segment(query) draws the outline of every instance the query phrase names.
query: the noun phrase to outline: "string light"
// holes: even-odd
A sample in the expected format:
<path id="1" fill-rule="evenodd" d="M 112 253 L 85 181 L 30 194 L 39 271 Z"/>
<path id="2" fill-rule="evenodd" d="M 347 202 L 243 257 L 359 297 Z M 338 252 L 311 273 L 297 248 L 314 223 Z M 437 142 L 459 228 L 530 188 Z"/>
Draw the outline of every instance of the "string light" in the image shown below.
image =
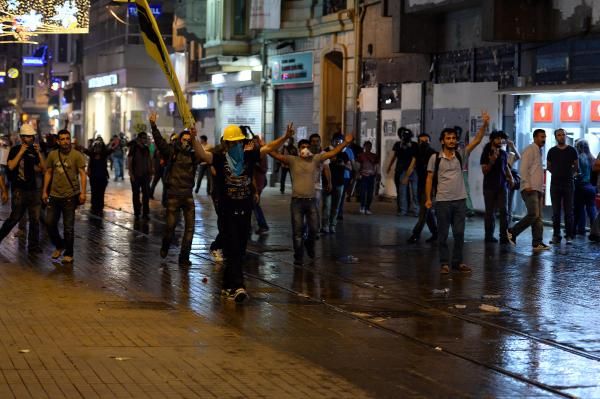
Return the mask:
<path id="1" fill-rule="evenodd" d="M 74 34 L 89 33 L 89 18 L 90 0 L 36 0 L 32 1 L 12 0 L 4 1 L 0 0 L 0 43 L 12 42 L 33 43 L 33 39 L 40 34 L 57 34 L 61 33 Z"/>

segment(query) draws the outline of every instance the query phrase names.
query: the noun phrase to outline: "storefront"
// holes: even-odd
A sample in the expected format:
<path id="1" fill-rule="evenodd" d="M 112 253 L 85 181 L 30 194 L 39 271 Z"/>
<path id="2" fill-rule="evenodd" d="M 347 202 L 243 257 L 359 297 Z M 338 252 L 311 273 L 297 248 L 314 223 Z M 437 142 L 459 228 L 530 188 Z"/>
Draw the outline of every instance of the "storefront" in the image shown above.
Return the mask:
<path id="1" fill-rule="evenodd" d="M 545 164 L 546 156 L 550 148 L 556 145 L 554 134 L 555 129 L 562 128 L 566 131 L 568 144 L 574 146 L 576 140 L 583 139 L 588 141 L 591 153 L 595 156 L 600 152 L 600 91 L 567 91 L 570 89 L 560 88 L 561 92 L 550 89 L 544 89 L 547 91 L 534 92 L 510 93 L 519 96 L 516 112 L 516 118 L 517 146 L 520 151 L 533 142 L 532 133 L 535 129 L 544 129 L 547 136 L 543 159 Z M 551 205 L 549 190 L 546 190 L 545 202 L 547 206 Z M 551 174 L 546 171 L 546 188 L 551 184 Z"/>
<path id="2" fill-rule="evenodd" d="M 212 90 L 198 90 L 196 91 L 191 91 L 189 97 L 189 102 L 192 112 L 192 114 L 196 122 L 196 127 L 200 133 L 199 134 L 207 136 L 209 144 L 214 146 L 215 144 L 219 142 L 220 135 L 216 128 L 216 112 L 215 108 L 217 100 L 216 99 L 216 91 Z"/>
<path id="3" fill-rule="evenodd" d="M 85 107 L 86 115 L 85 132 L 84 137 L 88 139 L 101 135 L 106 142 L 115 134 L 122 132 L 126 133 L 129 137 L 134 137 L 139 131 L 148 131 L 147 115 L 150 110 L 155 110 L 159 113 L 158 125 L 162 132 L 171 132 L 174 128 L 175 104 L 171 101 L 172 93 L 168 88 L 164 76 L 140 71 L 122 69 L 101 75 L 87 76 L 85 80 L 86 94 L 85 93 L 86 103 Z M 146 87 L 150 82 L 159 87 Z"/>
<path id="4" fill-rule="evenodd" d="M 296 129 L 296 140 L 308 138 L 312 133 L 318 133 L 313 116 L 314 95 L 313 90 L 313 52 L 303 52 L 272 56 L 269 60 L 269 65 L 271 72 L 271 83 L 274 88 L 275 103 L 274 108 L 274 114 L 275 138 L 284 134 L 288 123 L 293 122 Z"/>

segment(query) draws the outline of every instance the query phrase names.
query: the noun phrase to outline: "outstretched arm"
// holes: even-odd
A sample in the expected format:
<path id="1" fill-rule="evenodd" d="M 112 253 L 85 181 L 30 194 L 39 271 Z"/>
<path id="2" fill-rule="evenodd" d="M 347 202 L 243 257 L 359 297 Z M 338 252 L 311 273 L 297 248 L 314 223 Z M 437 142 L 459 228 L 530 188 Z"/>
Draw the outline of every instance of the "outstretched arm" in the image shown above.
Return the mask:
<path id="1" fill-rule="evenodd" d="M 283 164 L 288 164 L 286 157 L 286 156 L 276 151 L 272 151 L 268 154 L 278 161 Z"/>
<path id="2" fill-rule="evenodd" d="M 465 150 L 467 157 L 471 151 L 477 147 L 481 142 L 489 125 L 490 117 L 486 111 L 482 111 L 481 118 L 482 116 L 483 123 L 473 140 L 466 146 Z"/>
<path id="3" fill-rule="evenodd" d="M 295 132 L 293 126 L 293 122 L 288 124 L 286 129 L 286 133 L 282 136 L 261 147 L 260 150 L 261 155 L 264 154 L 268 154 L 279 149 L 284 143 L 287 140 L 293 136 Z"/>
<path id="4" fill-rule="evenodd" d="M 213 156 L 211 152 L 206 151 L 199 141 L 197 137 L 197 131 L 195 127 L 192 127 L 190 131 L 195 155 L 197 161 L 203 162 L 207 162 L 208 164 L 212 164 Z"/>

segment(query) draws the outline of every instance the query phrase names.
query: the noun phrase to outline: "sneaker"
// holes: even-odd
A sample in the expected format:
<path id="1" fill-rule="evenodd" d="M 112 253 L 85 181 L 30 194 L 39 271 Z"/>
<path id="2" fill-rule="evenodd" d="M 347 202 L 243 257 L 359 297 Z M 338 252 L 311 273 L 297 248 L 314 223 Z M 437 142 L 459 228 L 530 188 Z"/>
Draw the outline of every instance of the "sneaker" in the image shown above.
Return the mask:
<path id="1" fill-rule="evenodd" d="M 566 244 L 568 245 L 572 245 L 572 241 L 574 239 L 571 237 L 566 237 Z"/>
<path id="2" fill-rule="evenodd" d="M 424 241 L 427 243 L 432 243 L 437 242 L 437 237 L 436 235 L 432 235 L 432 236 Z"/>
<path id="3" fill-rule="evenodd" d="M 74 260 L 72 256 L 64 256 L 62 260 L 62 263 L 65 264 L 69 264 L 73 263 L 73 259 Z"/>
<path id="4" fill-rule="evenodd" d="M 55 249 L 51 255 L 52 260 L 53 259 L 57 259 L 62 255 L 63 249 Z"/>
<path id="5" fill-rule="evenodd" d="M 242 287 L 235 290 L 232 297 L 234 301 L 238 304 L 241 304 L 246 302 L 249 300 L 249 296 L 245 288 Z"/>
<path id="6" fill-rule="evenodd" d="M 298 266 L 302 266 L 303 264 L 303 258 L 294 257 L 294 261 L 293 264 Z"/>
<path id="7" fill-rule="evenodd" d="M 448 265 L 442 265 L 440 270 L 440 274 L 448 274 L 450 273 L 450 269 Z"/>
<path id="8" fill-rule="evenodd" d="M 464 263 L 457 266 L 453 267 L 453 270 L 465 273 L 468 273 L 472 271 L 472 269 Z"/>
<path id="9" fill-rule="evenodd" d="M 329 232 L 329 228 L 327 227 L 323 227 L 320 229 L 320 233 L 324 234 L 328 234 Z"/>
<path id="10" fill-rule="evenodd" d="M 316 256 L 314 246 L 310 247 L 305 245 L 306 249 L 306 252 L 308 256 L 312 259 L 314 259 Z"/>
<path id="11" fill-rule="evenodd" d="M 550 244 L 557 245 L 559 245 L 561 242 L 562 238 L 559 236 L 553 236 L 552 241 L 551 239 Z"/>
<path id="12" fill-rule="evenodd" d="M 365 212 L 366 215 L 371 215 L 372 213 L 370 210 L 366 209 Z"/>
<path id="13" fill-rule="evenodd" d="M 505 237 L 504 237 L 500 239 L 500 244 L 505 245 L 510 244 L 510 241 Z"/>
<path id="14" fill-rule="evenodd" d="M 221 262 L 224 260 L 223 251 L 220 249 L 216 249 L 218 250 L 212 250 L 211 253 L 216 262 Z"/>
<path id="15" fill-rule="evenodd" d="M 361 207 L 359 212 L 362 214 L 365 214 L 365 208 Z"/>
<path id="16" fill-rule="evenodd" d="M 543 243 L 540 243 L 534 246 L 533 245 L 533 250 L 538 251 L 543 250 L 547 250 L 551 249 L 551 247 Z"/>
<path id="17" fill-rule="evenodd" d="M 485 237 L 485 242 L 488 243 L 497 243 L 498 241 L 499 240 L 494 237 L 487 237 L 486 239 Z"/>
<path id="18" fill-rule="evenodd" d="M 506 236 L 506 237 L 508 241 L 511 245 L 516 245 L 516 236 L 512 231 L 511 229 L 507 229 Z"/>
<path id="19" fill-rule="evenodd" d="M 261 235 L 266 234 L 269 230 L 269 228 L 267 227 L 260 227 L 254 232 L 258 235 Z"/>
<path id="20" fill-rule="evenodd" d="M 330 226 L 329 230 L 331 234 L 332 233 L 336 233 L 336 227 L 334 226 Z"/>
<path id="21" fill-rule="evenodd" d="M 419 239 L 420 238 L 414 235 L 411 235 L 407 240 L 406 242 L 410 244 L 413 244 L 418 243 Z"/>

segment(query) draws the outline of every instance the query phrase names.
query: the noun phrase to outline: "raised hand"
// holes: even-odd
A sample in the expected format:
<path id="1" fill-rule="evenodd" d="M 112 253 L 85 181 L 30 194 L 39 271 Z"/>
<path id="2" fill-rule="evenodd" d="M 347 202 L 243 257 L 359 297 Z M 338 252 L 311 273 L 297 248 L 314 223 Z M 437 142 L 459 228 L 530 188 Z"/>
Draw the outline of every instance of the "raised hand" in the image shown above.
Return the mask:
<path id="1" fill-rule="evenodd" d="M 151 111 L 149 115 L 149 119 L 150 123 L 156 124 L 156 123 L 158 116 L 157 112 L 155 111 Z"/>

